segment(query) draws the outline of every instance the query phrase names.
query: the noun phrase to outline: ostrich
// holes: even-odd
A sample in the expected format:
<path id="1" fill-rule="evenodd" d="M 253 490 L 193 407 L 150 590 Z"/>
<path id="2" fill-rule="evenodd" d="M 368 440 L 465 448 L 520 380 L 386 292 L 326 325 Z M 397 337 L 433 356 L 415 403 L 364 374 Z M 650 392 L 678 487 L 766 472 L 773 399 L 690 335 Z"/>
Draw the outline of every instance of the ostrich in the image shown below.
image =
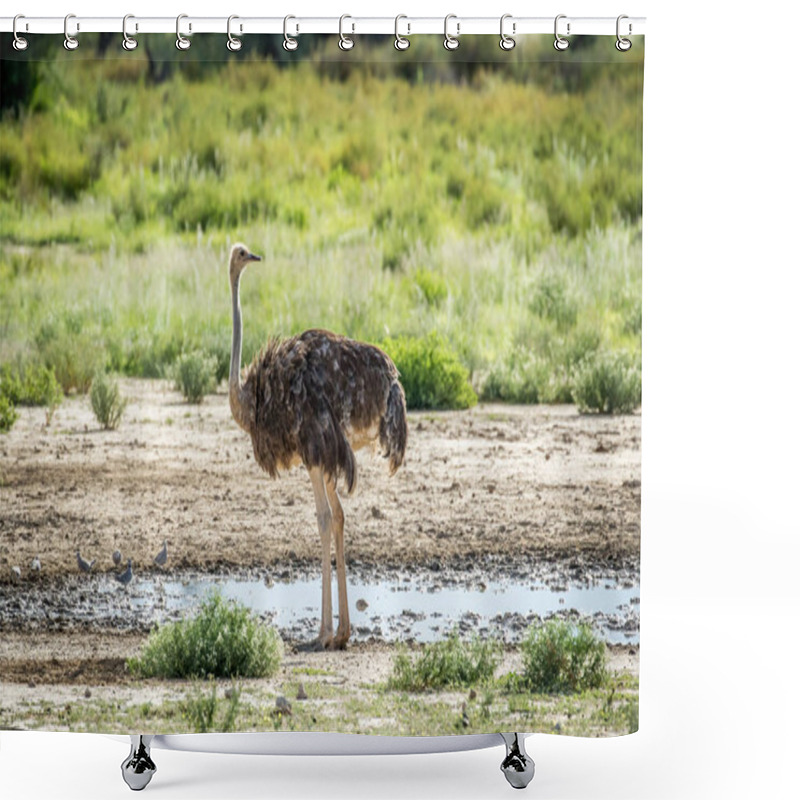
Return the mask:
<path id="1" fill-rule="evenodd" d="M 249 263 L 262 260 L 240 243 L 231 249 L 229 268 L 233 316 L 233 330 L 229 386 L 229 403 L 235 422 L 251 436 L 256 461 L 274 479 L 280 471 L 302 464 L 308 471 L 313 490 L 322 549 L 322 608 L 318 648 L 343 650 L 350 636 L 344 553 L 344 516 L 338 491 L 340 477 L 348 495 L 356 484 L 356 464 L 353 451 L 379 442 L 393 475 L 403 462 L 407 437 L 405 398 L 395 365 L 381 349 L 323 330 L 311 330 L 284 340 L 271 339 L 242 374 L 241 365 L 242 317 L 239 299 L 239 286 L 242 273 Z M 333 537 L 336 558 L 338 593 L 338 628 L 333 634 L 330 548 Z"/>

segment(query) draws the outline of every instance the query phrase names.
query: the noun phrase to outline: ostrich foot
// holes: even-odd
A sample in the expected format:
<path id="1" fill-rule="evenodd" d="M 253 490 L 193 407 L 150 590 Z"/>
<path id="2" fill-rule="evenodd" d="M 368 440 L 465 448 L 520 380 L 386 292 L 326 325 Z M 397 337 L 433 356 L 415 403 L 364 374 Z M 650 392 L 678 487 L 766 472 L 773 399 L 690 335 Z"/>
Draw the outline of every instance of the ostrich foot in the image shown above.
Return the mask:
<path id="1" fill-rule="evenodd" d="M 350 634 L 349 630 L 347 631 L 337 631 L 337 633 L 333 640 L 333 648 L 338 650 L 342 650 L 346 649 Z"/>

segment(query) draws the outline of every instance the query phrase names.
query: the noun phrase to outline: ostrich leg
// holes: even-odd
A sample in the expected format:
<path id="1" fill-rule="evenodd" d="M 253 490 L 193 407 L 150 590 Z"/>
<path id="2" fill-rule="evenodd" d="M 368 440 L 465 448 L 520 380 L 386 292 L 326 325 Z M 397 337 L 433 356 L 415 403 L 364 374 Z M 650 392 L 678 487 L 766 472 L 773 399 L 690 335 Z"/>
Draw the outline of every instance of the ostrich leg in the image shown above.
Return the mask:
<path id="1" fill-rule="evenodd" d="M 132 790 L 139 791 L 145 788 L 149 783 L 156 771 L 156 766 L 150 756 L 150 745 L 153 735 L 130 735 L 131 741 L 131 748 L 130 753 L 121 766 L 123 779 Z"/>
<path id="2" fill-rule="evenodd" d="M 512 788 L 523 789 L 529 784 L 534 775 L 535 766 L 533 761 L 525 751 L 524 742 L 524 735 L 517 733 L 501 733 L 506 746 L 506 757 L 501 764 L 501 769 Z"/>
<path id="3" fill-rule="evenodd" d="M 350 627 L 346 580 L 346 572 L 344 550 L 344 514 L 335 485 L 331 480 L 327 478 L 326 483 L 327 496 L 332 514 L 336 562 L 338 594 L 338 626 L 334 641 L 334 647 L 338 649 L 344 649 L 350 636 Z"/>
<path id="4" fill-rule="evenodd" d="M 332 515 L 327 496 L 324 477 L 322 471 L 317 468 L 311 468 L 309 472 L 313 488 L 316 506 L 317 518 L 322 548 L 322 617 L 318 644 L 325 649 L 330 648 L 333 643 L 331 570 L 330 550 L 332 529 Z"/>

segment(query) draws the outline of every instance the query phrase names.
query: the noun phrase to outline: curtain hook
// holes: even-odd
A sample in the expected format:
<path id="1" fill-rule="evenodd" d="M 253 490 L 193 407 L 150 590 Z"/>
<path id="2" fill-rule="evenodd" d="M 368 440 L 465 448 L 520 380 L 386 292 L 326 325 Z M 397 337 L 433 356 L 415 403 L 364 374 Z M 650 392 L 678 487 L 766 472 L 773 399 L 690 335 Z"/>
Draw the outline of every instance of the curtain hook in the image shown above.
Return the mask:
<path id="1" fill-rule="evenodd" d="M 17 28 L 17 23 L 19 19 L 25 19 L 25 15 L 17 14 L 13 19 L 12 32 L 13 30 L 13 46 L 15 50 L 20 51 L 26 50 L 29 44 L 28 40 L 18 35 Z M 26 24 L 26 31 L 27 29 L 27 22 Z"/>
<path id="2" fill-rule="evenodd" d="M 568 41 L 560 36 L 558 30 L 558 26 L 559 20 L 567 18 L 568 15 L 560 14 L 555 17 L 554 32 L 555 36 L 554 47 L 557 51 L 565 51 L 569 46 L 569 41 Z M 570 24 L 568 21 L 567 26 L 567 35 L 570 35 Z"/>
<path id="3" fill-rule="evenodd" d="M 345 14 L 340 17 L 339 24 L 339 34 L 340 38 L 338 44 L 340 49 L 344 51 L 350 51 L 354 46 L 354 40 L 351 38 L 344 35 L 343 30 L 343 24 L 345 19 L 353 19 L 349 14 Z M 353 22 L 351 34 L 355 32 L 355 26 Z"/>
<path id="4" fill-rule="evenodd" d="M 504 32 L 504 24 L 506 19 L 512 19 L 512 14 L 503 14 L 500 20 L 500 40 L 499 45 L 502 50 L 509 51 L 513 49 L 516 43 L 515 40 Z M 512 23 L 512 33 L 516 33 L 516 23 Z"/>
<path id="5" fill-rule="evenodd" d="M 457 19 L 457 14 L 449 14 L 445 17 L 444 24 L 444 36 L 443 47 L 449 51 L 453 51 L 457 49 L 460 43 L 458 39 L 460 28 L 460 23 L 456 22 L 456 35 L 454 36 L 449 33 L 448 28 L 449 19 Z"/>
<path id="6" fill-rule="evenodd" d="M 242 47 L 242 40 L 232 35 L 231 30 L 231 25 L 232 21 L 240 18 L 235 15 L 228 16 L 227 31 L 228 40 L 226 44 L 229 51 L 234 52 L 239 51 Z M 241 31 L 241 24 L 240 26 L 240 33 Z"/>
<path id="7" fill-rule="evenodd" d="M 630 39 L 622 38 L 620 32 L 620 24 L 623 19 L 629 19 L 628 15 L 621 15 L 617 18 L 616 27 L 616 34 L 617 40 L 615 44 L 616 49 L 621 52 L 626 52 L 631 49 L 632 43 Z M 629 22 L 628 27 L 628 35 L 631 35 L 632 31 L 632 26 Z"/>
<path id="8" fill-rule="evenodd" d="M 68 31 L 68 24 L 70 19 L 76 18 L 76 14 L 66 14 L 64 22 L 64 37 L 65 37 L 63 45 L 65 49 L 72 51 L 76 49 L 79 45 L 78 39 L 70 35 Z M 79 23 L 76 23 L 76 32 L 79 32 Z"/>
<path id="9" fill-rule="evenodd" d="M 410 46 L 410 39 L 403 37 L 399 34 L 399 21 L 402 19 L 408 19 L 406 15 L 402 14 L 395 17 L 395 38 L 394 47 L 399 51 L 406 51 Z M 408 28 L 407 35 L 410 35 L 410 23 L 406 23 Z"/>
<path id="10" fill-rule="evenodd" d="M 138 41 L 134 38 L 129 36 L 127 32 L 127 21 L 130 19 L 135 19 L 134 15 L 128 14 L 123 17 L 122 28 L 122 36 L 123 34 L 122 47 L 127 51 L 133 51 L 138 45 Z M 136 25 L 136 29 L 138 32 L 138 22 Z"/>
<path id="11" fill-rule="evenodd" d="M 188 50 L 191 45 L 191 40 L 185 37 L 181 34 L 180 27 L 181 20 L 188 18 L 188 14 L 179 14 L 176 19 L 176 48 L 182 51 Z M 188 29 L 191 33 L 191 22 Z"/>
<path id="12" fill-rule="evenodd" d="M 298 40 L 289 36 L 288 31 L 288 24 L 289 20 L 294 20 L 297 18 L 292 15 L 288 15 L 284 18 L 283 31 L 284 38 L 283 47 L 286 51 L 295 51 L 298 47 Z M 296 24 L 296 34 L 299 33 L 299 25 Z"/>

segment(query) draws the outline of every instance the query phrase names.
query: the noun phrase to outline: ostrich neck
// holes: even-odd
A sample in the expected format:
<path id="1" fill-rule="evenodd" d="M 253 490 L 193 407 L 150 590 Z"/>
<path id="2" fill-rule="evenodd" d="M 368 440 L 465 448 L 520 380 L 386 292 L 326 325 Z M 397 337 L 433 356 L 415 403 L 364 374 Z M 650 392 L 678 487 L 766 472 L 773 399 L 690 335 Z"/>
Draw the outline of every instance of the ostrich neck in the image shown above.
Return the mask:
<path id="1" fill-rule="evenodd" d="M 232 413 L 234 418 L 239 425 L 245 429 L 242 398 L 241 371 L 242 325 L 242 317 L 239 299 L 239 284 L 240 276 L 236 275 L 231 281 L 231 287 L 233 318 L 233 331 L 229 381 L 229 400 Z"/>

